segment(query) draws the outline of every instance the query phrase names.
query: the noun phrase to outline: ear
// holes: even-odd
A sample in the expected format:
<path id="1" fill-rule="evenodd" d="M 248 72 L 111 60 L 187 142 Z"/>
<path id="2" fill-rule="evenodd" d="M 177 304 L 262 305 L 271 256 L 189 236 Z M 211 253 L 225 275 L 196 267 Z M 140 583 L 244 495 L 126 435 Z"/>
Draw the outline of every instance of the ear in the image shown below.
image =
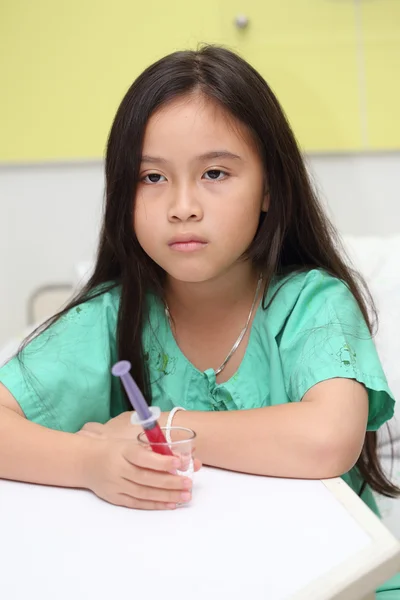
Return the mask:
<path id="1" fill-rule="evenodd" d="M 267 188 L 264 194 L 261 207 L 261 211 L 267 213 L 270 205 L 270 196 L 269 191 Z"/>

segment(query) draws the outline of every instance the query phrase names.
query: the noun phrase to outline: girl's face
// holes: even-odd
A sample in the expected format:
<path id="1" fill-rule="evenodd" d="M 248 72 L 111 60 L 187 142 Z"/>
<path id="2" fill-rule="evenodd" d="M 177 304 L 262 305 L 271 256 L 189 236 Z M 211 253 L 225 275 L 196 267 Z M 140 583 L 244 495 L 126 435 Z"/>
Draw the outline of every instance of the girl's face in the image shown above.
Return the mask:
<path id="1" fill-rule="evenodd" d="M 139 183 L 135 200 L 134 225 L 138 240 L 145 252 L 174 279 L 184 282 L 204 282 L 222 275 L 236 265 L 253 240 L 259 223 L 260 212 L 268 209 L 268 197 L 265 192 L 266 184 L 262 162 L 255 144 L 245 126 L 236 121 L 219 106 L 200 95 L 190 95 L 166 105 L 151 117 L 146 127 Z"/>

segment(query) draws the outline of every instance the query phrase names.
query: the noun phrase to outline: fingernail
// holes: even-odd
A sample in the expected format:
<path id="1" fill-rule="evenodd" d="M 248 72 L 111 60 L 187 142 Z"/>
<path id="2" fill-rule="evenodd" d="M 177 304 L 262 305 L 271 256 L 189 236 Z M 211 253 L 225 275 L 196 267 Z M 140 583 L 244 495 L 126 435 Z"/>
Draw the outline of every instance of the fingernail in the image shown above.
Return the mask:
<path id="1" fill-rule="evenodd" d="M 173 468 L 177 469 L 179 468 L 181 464 L 181 460 L 177 458 L 175 458 L 174 460 L 173 458 L 172 464 Z"/>
<path id="2" fill-rule="evenodd" d="M 168 503 L 167 506 L 167 508 L 172 510 L 177 508 L 177 504 L 175 503 Z"/>
<path id="3" fill-rule="evenodd" d="M 184 479 L 183 484 L 183 488 L 190 490 L 191 490 L 193 483 L 191 479 Z"/>
<path id="4" fill-rule="evenodd" d="M 189 502 L 191 499 L 191 493 L 189 492 L 184 492 L 181 494 L 181 498 L 183 502 Z"/>

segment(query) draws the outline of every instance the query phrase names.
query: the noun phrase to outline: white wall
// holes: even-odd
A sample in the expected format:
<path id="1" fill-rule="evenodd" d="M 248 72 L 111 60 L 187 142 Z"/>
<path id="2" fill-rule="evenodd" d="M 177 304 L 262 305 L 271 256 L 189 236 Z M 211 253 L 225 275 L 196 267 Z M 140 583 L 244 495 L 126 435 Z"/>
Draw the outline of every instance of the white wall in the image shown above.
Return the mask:
<path id="1" fill-rule="evenodd" d="M 101 162 L 83 164 L 0 167 L 0 347 L 11 336 L 20 334 L 26 324 L 26 305 L 29 295 L 40 285 L 55 282 L 72 282 L 75 276 L 74 265 L 81 261 L 90 260 L 95 250 L 103 199 L 103 172 Z M 386 235 L 400 232 L 400 153 L 385 154 L 309 156 L 309 164 L 322 197 L 327 203 L 332 217 L 342 233 Z"/>
<path id="2" fill-rule="evenodd" d="M 391 153 L 313 156 L 309 159 L 310 170 L 314 173 L 314 181 L 320 193 L 320 197 L 324 199 L 328 206 L 334 221 L 342 233 L 357 235 L 387 235 L 400 233 L 400 151 Z"/>
<path id="3" fill-rule="evenodd" d="M 52 282 L 60 283 L 74 281 L 74 265 L 78 262 L 92 257 L 95 247 L 102 207 L 103 191 L 103 175 L 101 163 L 51 166 L 0 167 L 0 345 L 12 335 L 19 335 L 26 325 L 26 305 L 28 297 L 38 286 Z"/>

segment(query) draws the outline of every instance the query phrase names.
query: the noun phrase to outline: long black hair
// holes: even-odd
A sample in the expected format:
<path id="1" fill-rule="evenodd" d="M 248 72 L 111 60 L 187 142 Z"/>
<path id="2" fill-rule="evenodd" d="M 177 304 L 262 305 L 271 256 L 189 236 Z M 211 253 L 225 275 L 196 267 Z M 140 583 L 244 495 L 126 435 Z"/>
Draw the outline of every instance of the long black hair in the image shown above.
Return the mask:
<path id="1" fill-rule="evenodd" d="M 320 267 L 345 282 L 355 298 L 367 323 L 372 331 L 367 305 L 374 311 L 373 303 L 365 285 L 341 256 L 339 238 L 320 205 L 310 182 L 301 153 L 283 111 L 271 89 L 257 71 L 237 55 L 222 47 L 206 46 L 196 51 L 180 51 L 169 55 L 150 66 L 135 80 L 120 104 L 109 135 L 106 156 L 106 192 L 105 213 L 94 272 L 84 289 L 66 308 L 50 320 L 50 324 L 74 307 L 115 285 L 121 285 L 121 295 L 117 331 L 118 356 L 131 361 L 133 377 L 151 403 L 151 393 L 141 339 L 146 313 L 145 294 L 151 289 L 163 299 L 164 271 L 143 252 L 133 229 L 133 212 L 146 124 L 153 112 L 173 99 L 195 92 L 201 93 L 224 108 L 228 113 L 246 126 L 256 141 L 269 181 L 270 204 L 267 218 L 261 218 L 259 227 L 247 254 L 268 282 L 273 275 Z M 367 432 L 363 449 L 357 467 L 364 481 L 381 494 L 395 497 L 400 491 L 385 476 L 377 458 L 377 436 L 375 432 Z"/>

